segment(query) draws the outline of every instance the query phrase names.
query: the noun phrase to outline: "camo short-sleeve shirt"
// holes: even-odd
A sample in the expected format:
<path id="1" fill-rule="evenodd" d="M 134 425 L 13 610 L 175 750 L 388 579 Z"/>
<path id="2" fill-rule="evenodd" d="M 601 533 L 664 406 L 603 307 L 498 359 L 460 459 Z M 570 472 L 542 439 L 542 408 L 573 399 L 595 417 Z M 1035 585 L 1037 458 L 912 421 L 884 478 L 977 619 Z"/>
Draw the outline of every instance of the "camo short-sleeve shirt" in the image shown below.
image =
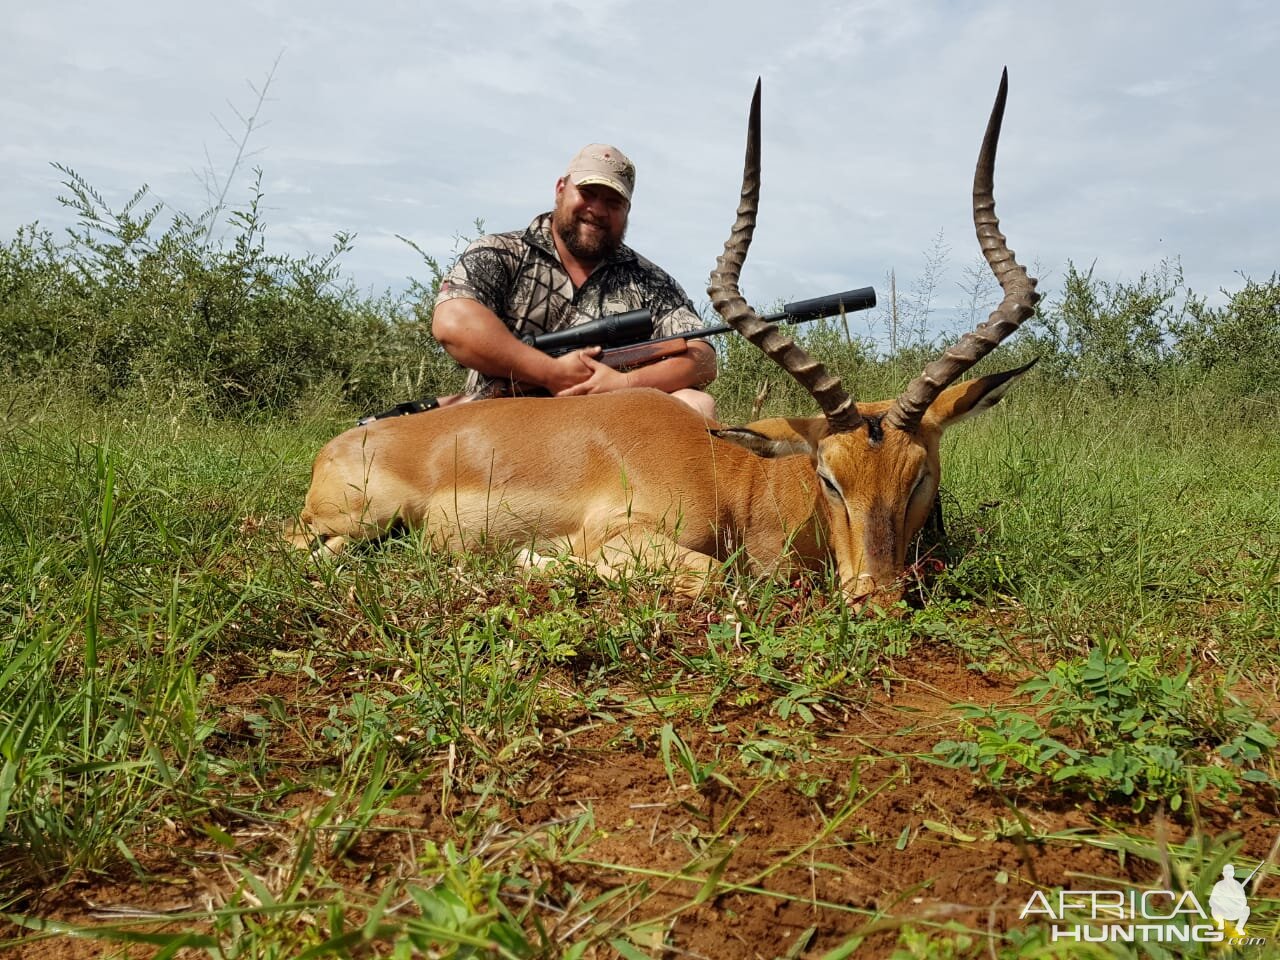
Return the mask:
<path id="1" fill-rule="evenodd" d="M 703 325 L 686 293 L 668 273 L 624 245 L 591 273 L 580 289 L 574 287 L 554 248 L 550 212 L 536 217 L 526 230 L 483 236 L 468 245 L 441 283 L 436 303 L 455 298 L 475 299 L 493 311 L 516 336 L 523 337 L 558 331 L 604 316 L 645 308 L 652 312 L 655 337 L 678 335 L 700 329 Z M 465 389 L 469 393 L 479 392 L 488 381 L 476 371 L 470 372 Z"/>

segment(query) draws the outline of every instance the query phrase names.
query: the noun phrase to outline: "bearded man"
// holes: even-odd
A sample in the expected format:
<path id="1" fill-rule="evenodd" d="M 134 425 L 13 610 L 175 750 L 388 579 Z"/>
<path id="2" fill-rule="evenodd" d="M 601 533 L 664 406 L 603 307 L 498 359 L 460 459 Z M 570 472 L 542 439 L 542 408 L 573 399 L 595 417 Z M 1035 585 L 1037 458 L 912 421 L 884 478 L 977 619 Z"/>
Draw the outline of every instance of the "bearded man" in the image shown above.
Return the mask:
<path id="1" fill-rule="evenodd" d="M 504 378 L 541 387 L 555 397 L 615 391 L 631 387 L 654 387 L 672 394 L 714 420 L 714 400 L 701 389 L 716 377 L 715 350 L 703 341 L 690 341 L 688 351 L 626 372 L 617 371 L 596 360 L 600 347 L 588 347 L 554 358 L 520 341 L 523 337 L 562 330 L 607 315 L 642 309 L 651 311 L 655 337 L 680 335 L 703 327 L 687 295 L 670 275 L 623 244 L 635 182 L 635 166 L 617 147 L 595 143 L 581 149 L 555 184 L 555 209 L 536 217 L 526 230 L 484 236 L 469 245 L 441 283 L 432 319 L 432 333 L 445 350 L 471 372 L 462 396 L 471 397 L 483 392 L 490 379 Z"/>

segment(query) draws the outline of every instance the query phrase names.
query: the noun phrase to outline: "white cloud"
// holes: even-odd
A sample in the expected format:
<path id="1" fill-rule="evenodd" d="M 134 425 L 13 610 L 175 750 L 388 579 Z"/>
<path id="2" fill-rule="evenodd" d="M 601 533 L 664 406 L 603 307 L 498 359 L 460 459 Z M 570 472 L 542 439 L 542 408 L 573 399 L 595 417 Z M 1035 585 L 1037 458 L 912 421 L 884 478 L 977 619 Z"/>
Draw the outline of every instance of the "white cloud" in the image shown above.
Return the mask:
<path id="1" fill-rule="evenodd" d="M 514 229 L 550 204 L 552 186 L 571 153 L 587 141 L 617 142 L 637 160 L 639 181 L 630 237 L 636 247 L 677 275 L 696 302 L 732 220 L 741 169 L 746 103 L 756 75 L 764 75 L 765 172 L 760 229 L 743 277 L 746 291 L 763 305 L 879 281 L 891 267 L 908 284 L 940 229 L 953 248 L 945 289 L 952 290 L 973 254 L 968 198 L 973 161 L 1001 66 L 1010 66 L 1011 94 L 997 177 L 998 208 L 1016 251 L 1061 275 L 1068 259 L 1129 276 L 1179 255 L 1194 289 L 1238 286 L 1237 270 L 1264 278 L 1277 268 L 1273 236 L 1280 198 L 1272 168 L 1280 142 L 1273 116 L 1279 87 L 1280 9 L 1262 2 L 1081 2 L 1069 5 L 793 1 L 693 4 L 659 0 L 529 0 L 446 5 L 374 0 L 361 5 L 228 2 L 214 7 L 130 0 L 118 4 L 36 3 L 12 10 L 0 47 L 0 122 L 6 130 L 0 191 L 0 232 L 37 219 L 54 227 L 69 220 L 56 202 L 61 176 L 49 162 L 67 163 L 118 204 L 145 182 L 171 206 L 195 212 L 207 202 L 198 174 L 209 164 L 225 176 L 235 152 L 213 118 L 240 133 L 228 101 L 244 112 L 278 55 L 281 61 L 230 200 L 247 200 L 251 166 L 262 166 L 268 244 L 295 252 L 324 253 L 337 230 L 359 234 L 343 271 L 365 287 L 396 285 L 423 267 L 400 233 L 446 261 L 478 216 L 491 229 Z"/>

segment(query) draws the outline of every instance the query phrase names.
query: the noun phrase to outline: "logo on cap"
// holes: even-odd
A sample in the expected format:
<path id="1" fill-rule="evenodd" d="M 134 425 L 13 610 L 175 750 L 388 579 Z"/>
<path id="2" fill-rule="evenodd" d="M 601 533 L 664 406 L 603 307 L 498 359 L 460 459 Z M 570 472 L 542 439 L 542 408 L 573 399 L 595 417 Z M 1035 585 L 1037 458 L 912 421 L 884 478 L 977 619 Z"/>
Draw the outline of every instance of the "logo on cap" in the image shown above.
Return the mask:
<path id="1" fill-rule="evenodd" d="M 603 185 L 615 191 L 630 201 L 635 183 L 635 167 L 625 154 L 613 146 L 602 144 L 590 144 L 582 149 L 570 162 L 566 175 L 567 179 L 576 186 L 591 184 Z"/>

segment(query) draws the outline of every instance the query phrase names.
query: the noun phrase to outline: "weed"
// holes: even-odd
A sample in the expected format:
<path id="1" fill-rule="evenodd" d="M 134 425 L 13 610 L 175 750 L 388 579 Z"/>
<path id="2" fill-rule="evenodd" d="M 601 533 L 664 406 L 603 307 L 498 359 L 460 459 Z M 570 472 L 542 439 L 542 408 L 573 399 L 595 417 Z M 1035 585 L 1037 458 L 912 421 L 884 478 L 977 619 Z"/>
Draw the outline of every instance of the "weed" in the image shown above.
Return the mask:
<path id="1" fill-rule="evenodd" d="M 732 782 L 717 769 L 718 761 L 702 762 L 670 723 L 665 723 L 659 731 L 659 752 L 669 780 L 673 788 L 678 791 L 682 786 L 677 772 L 681 770 L 694 790 L 701 790 L 713 780 L 720 782 L 731 789 L 736 790 Z"/>
<path id="2" fill-rule="evenodd" d="M 933 750 L 940 762 L 978 772 L 989 784 L 1025 789 L 1046 774 L 1053 782 L 1097 800 L 1126 799 L 1137 812 L 1152 802 L 1166 802 L 1172 811 L 1180 810 L 1187 792 L 1198 796 L 1211 789 L 1222 794 L 1240 794 L 1243 782 L 1271 783 L 1271 775 L 1260 766 L 1268 762 L 1277 743 L 1276 735 L 1220 684 L 1207 686 L 1197 681 L 1190 666 L 1168 675 L 1155 655 L 1135 657 L 1124 646 L 1113 641 L 1094 646 L 1088 657 L 1062 661 L 1044 675 L 1025 682 L 1017 690 L 1039 707 L 1035 715 L 1003 707 L 956 706 L 970 739 L 940 741 Z"/>

